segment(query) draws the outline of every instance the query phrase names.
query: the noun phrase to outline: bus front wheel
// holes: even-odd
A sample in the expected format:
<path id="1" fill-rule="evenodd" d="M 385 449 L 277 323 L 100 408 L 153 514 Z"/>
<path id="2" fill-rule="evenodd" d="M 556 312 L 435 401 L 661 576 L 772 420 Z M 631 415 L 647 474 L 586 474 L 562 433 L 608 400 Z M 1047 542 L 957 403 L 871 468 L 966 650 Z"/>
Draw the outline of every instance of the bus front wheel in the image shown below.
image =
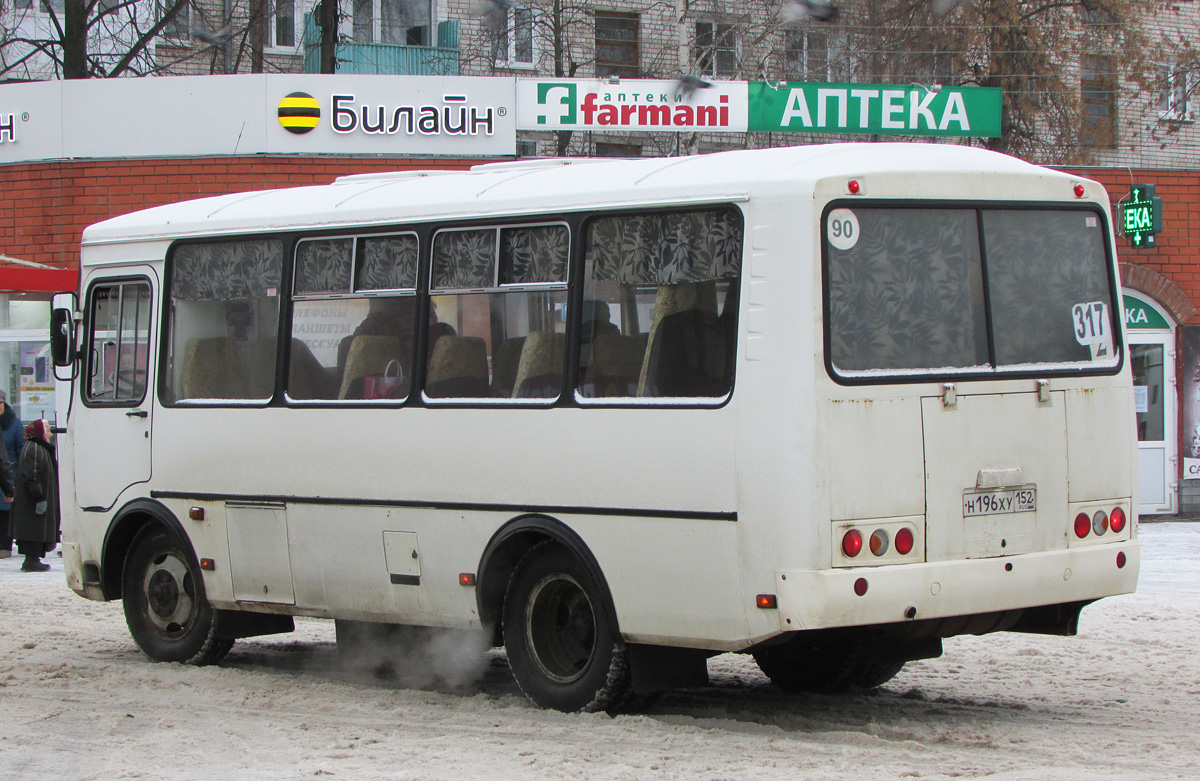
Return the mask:
<path id="1" fill-rule="evenodd" d="M 507 589 L 503 611 L 503 637 L 512 673 L 522 691 L 538 706 L 569 712 L 616 711 L 631 699 L 631 677 L 627 650 L 613 631 L 601 586 L 578 559 L 558 544 L 547 542 L 532 548 L 518 564 Z"/>
<path id="2" fill-rule="evenodd" d="M 234 641 L 217 637 L 217 615 L 207 601 L 201 576 L 186 545 L 164 529 L 149 529 L 138 536 L 127 559 L 123 575 L 123 605 L 127 623 L 134 640 L 147 657 L 155 661 L 180 662 L 201 665 L 219 662 L 230 650 Z"/>

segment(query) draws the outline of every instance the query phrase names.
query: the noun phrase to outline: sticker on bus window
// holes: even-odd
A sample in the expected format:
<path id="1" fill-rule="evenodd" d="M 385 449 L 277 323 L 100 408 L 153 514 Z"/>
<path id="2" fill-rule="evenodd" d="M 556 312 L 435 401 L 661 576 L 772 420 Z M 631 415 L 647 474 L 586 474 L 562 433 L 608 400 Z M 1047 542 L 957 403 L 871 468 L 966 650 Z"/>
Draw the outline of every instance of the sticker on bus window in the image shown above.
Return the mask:
<path id="1" fill-rule="evenodd" d="M 1098 219 L 1094 216 L 1086 216 L 1085 221 L 1086 227 L 1092 228 L 1098 227 L 1099 223 Z"/>
<path id="2" fill-rule="evenodd" d="M 1072 307 L 1072 315 L 1075 338 L 1080 345 L 1086 346 L 1106 344 L 1110 341 L 1108 308 L 1106 303 L 1098 301 L 1077 304 Z"/>
<path id="3" fill-rule="evenodd" d="M 849 250 L 855 246 L 859 237 L 859 225 L 856 215 L 849 209 L 835 209 L 828 215 L 826 228 L 827 238 L 830 244 L 838 250 Z"/>

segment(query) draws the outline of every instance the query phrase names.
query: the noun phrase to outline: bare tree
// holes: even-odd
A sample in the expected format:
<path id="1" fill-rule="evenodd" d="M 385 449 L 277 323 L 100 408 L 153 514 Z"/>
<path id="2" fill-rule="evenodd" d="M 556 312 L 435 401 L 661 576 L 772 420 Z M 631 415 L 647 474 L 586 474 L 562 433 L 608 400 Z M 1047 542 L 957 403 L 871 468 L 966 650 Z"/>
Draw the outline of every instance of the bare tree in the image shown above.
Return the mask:
<path id="1" fill-rule="evenodd" d="M 264 31 L 268 13 L 267 0 L 243 0 L 223 2 L 197 2 L 193 0 L 6 0 L 0 7 L 0 80 L 104 78 L 169 73 L 223 73 L 267 70 L 271 64 L 264 56 Z"/>
<path id="2" fill-rule="evenodd" d="M 1144 92 L 1157 90 L 1157 60 L 1162 57 L 1162 46 L 1151 40 L 1144 24 L 1151 5 L 1137 0 L 971 0 L 965 3 L 934 0 L 841 0 L 839 19 L 829 27 L 849 61 L 848 68 L 855 80 L 906 84 L 999 87 L 1002 91 L 1001 137 L 982 142 L 989 148 L 1045 163 L 1086 163 L 1118 145 L 1121 113 L 1125 110 L 1140 115 Z"/>

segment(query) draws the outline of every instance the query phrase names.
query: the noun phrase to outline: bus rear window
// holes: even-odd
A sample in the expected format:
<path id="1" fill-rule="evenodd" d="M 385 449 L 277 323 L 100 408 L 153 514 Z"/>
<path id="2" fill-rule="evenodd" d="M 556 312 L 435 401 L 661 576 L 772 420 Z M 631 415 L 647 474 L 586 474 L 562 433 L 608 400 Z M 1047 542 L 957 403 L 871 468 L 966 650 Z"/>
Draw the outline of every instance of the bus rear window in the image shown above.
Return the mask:
<path id="1" fill-rule="evenodd" d="M 834 372 L 841 377 L 978 374 L 1025 371 L 1107 369 L 1116 366 L 1114 306 L 1102 219 L 1096 212 L 1083 210 L 861 207 L 833 208 L 825 218 L 828 356 Z"/>

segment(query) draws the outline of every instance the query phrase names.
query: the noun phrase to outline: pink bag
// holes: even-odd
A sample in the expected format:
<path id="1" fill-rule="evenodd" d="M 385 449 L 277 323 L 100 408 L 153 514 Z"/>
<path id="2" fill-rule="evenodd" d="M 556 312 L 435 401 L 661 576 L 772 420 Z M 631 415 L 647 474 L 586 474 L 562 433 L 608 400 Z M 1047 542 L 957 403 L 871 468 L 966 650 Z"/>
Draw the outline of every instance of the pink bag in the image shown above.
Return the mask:
<path id="1" fill-rule="evenodd" d="M 398 360 L 390 360 L 385 369 L 384 373 L 378 374 L 365 375 L 363 379 L 363 399 L 372 400 L 392 398 L 398 395 L 403 383 L 402 371 Z"/>

